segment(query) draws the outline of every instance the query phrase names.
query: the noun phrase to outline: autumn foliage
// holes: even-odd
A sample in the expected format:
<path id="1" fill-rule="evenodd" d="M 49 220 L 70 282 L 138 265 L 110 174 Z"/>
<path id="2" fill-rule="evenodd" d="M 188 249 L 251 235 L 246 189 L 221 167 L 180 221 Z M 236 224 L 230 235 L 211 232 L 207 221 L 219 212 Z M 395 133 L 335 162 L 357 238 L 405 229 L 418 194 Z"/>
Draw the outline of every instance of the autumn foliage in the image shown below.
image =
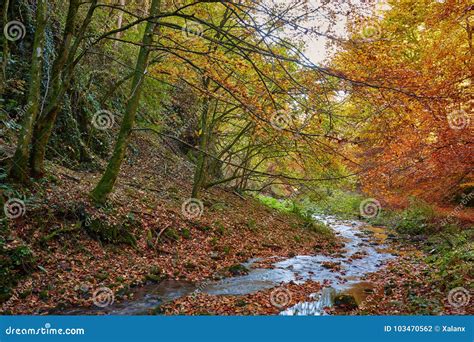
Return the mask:
<path id="1" fill-rule="evenodd" d="M 457 194 L 472 186 L 473 177 L 472 128 L 473 93 L 472 82 L 472 5 L 467 1 L 453 1 L 444 2 L 430 1 L 389 1 L 390 8 L 383 12 L 383 17 L 374 16 L 370 22 L 360 22 L 355 24 L 351 41 L 343 44 L 344 51 L 337 56 L 334 67 L 342 71 L 351 81 L 345 111 L 354 130 L 354 138 L 358 142 L 350 149 L 360 162 L 361 180 L 365 190 L 389 201 L 412 195 L 434 202 L 450 201 Z M 366 30 L 370 30 L 370 36 L 364 35 L 364 24 Z"/>

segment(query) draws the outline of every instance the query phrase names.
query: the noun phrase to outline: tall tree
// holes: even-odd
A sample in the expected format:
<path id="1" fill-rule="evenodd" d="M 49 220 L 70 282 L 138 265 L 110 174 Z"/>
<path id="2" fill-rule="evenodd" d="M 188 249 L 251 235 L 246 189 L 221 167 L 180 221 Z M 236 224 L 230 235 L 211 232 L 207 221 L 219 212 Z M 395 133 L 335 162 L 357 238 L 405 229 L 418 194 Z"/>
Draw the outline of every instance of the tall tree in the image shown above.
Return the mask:
<path id="1" fill-rule="evenodd" d="M 86 33 L 95 11 L 98 0 L 92 0 L 86 15 L 82 22 L 78 22 L 78 13 L 80 6 L 84 4 L 79 0 L 69 0 L 69 6 L 62 41 L 58 50 L 57 56 L 54 62 L 51 77 L 52 83 L 46 103 L 47 105 L 43 114 L 38 119 L 33 134 L 33 143 L 30 160 L 33 177 L 41 177 L 44 173 L 44 162 L 47 144 L 51 135 L 57 116 L 60 110 L 64 95 L 69 88 L 73 75 L 76 53 Z"/>
<path id="2" fill-rule="evenodd" d="M 11 178 L 24 183 L 29 177 L 29 153 L 32 140 L 34 124 L 40 109 L 42 72 L 43 60 L 43 54 L 45 34 L 45 29 L 47 22 L 47 7 L 46 0 L 38 0 L 36 11 L 36 20 L 34 40 L 32 48 L 32 52 L 30 73 L 29 88 L 26 107 L 25 108 L 22 128 L 19 134 L 17 148 L 12 160 L 12 164 L 9 172 Z"/>
<path id="3" fill-rule="evenodd" d="M 6 81 L 7 77 L 6 72 L 7 67 L 9 58 L 9 50 L 8 41 L 2 33 L 2 58 L 0 70 L 0 95 L 3 95 L 6 85 Z M 9 8 L 10 0 L 5 0 L 1 8 L 1 21 L 0 28 L 4 28 L 8 21 L 8 12 Z"/>
<path id="4" fill-rule="evenodd" d="M 104 202 L 108 194 L 111 192 L 120 171 L 120 167 L 124 158 L 134 124 L 137 111 L 142 90 L 143 82 L 147 69 L 150 52 L 150 47 L 153 42 L 153 36 L 155 28 L 157 24 L 157 19 L 152 19 L 147 22 L 135 68 L 134 75 L 131 87 L 131 92 L 127 103 L 118 138 L 111 158 L 101 179 L 90 195 L 96 202 Z M 150 17 L 156 17 L 160 10 L 161 0 L 152 0 L 149 13 Z"/>

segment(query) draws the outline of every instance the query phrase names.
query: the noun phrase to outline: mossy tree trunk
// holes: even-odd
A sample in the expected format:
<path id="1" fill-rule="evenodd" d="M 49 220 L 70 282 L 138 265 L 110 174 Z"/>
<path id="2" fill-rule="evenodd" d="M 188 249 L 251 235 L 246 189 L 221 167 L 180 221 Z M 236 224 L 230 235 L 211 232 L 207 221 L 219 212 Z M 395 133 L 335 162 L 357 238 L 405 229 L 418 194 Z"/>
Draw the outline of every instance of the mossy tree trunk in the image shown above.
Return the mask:
<path id="1" fill-rule="evenodd" d="M 134 73 L 131 89 L 131 93 L 129 97 L 117 141 L 112 156 L 100 181 L 91 193 L 91 196 L 97 203 L 104 203 L 108 195 L 112 190 L 118 176 L 122 162 L 125 156 L 128 145 L 131 132 L 133 128 L 141 94 L 143 82 L 148 62 L 150 51 L 149 47 L 153 41 L 153 35 L 156 24 L 155 20 L 147 22 Z M 156 16 L 159 11 L 161 0 L 153 0 L 150 9 L 149 16 Z"/>
<path id="2" fill-rule="evenodd" d="M 5 233 L 8 229 L 8 221 L 4 211 L 5 201 L 5 200 L 2 188 L 1 190 L 0 188 L 0 233 Z"/>
<path id="3" fill-rule="evenodd" d="M 22 128 L 20 132 L 16 151 L 12 159 L 12 163 L 9 173 L 10 177 L 20 182 L 26 182 L 29 178 L 29 152 L 33 134 L 34 124 L 40 109 L 41 84 L 42 76 L 43 54 L 45 34 L 45 29 L 47 22 L 47 11 L 46 0 L 38 0 L 37 4 L 36 23 L 36 29 L 32 51 L 28 98 L 24 115 Z"/>
<path id="4" fill-rule="evenodd" d="M 47 102 L 48 104 L 42 116 L 38 118 L 38 121 L 35 127 L 33 139 L 33 147 L 30 162 L 33 177 L 40 177 L 44 175 L 44 163 L 47 144 L 50 138 L 58 113 L 59 113 L 63 98 L 69 88 L 73 75 L 75 65 L 74 60 L 77 51 L 91 22 L 94 12 L 97 7 L 97 0 L 92 0 L 88 11 L 81 25 L 78 25 L 77 19 L 79 7 L 82 4 L 80 0 L 70 0 L 63 37 L 62 43 L 59 49 L 58 55 L 54 62 L 51 76 L 52 80 L 50 95 Z"/>
<path id="5" fill-rule="evenodd" d="M 216 104 L 216 108 L 213 114 L 210 113 L 210 98 L 206 95 L 203 101 L 201 110 L 200 127 L 199 147 L 195 172 L 192 193 L 192 198 L 199 198 L 201 190 L 205 187 L 207 178 L 210 171 L 209 165 L 210 163 L 208 154 L 210 150 L 211 138 L 215 122 L 215 117 L 217 106 L 217 101 Z M 224 37 L 218 30 L 214 37 L 216 41 L 212 41 L 209 46 L 209 53 L 216 51 L 219 45 L 219 43 Z M 229 18 L 229 11 L 227 10 L 219 25 L 220 30 L 224 29 L 225 24 Z M 207 77 L 203 79 L 203 87 L 206 92 L 208 91 L 211 83 L 210 79 Z"/>
<path id="6" fill-rule="evenodd" d="M 201 111 L 200 126 L 199 128 L 201 133 L 199 140 L 199 147 L 196 166 L 193 185 L 192 194 L 193 198 L 200 198 L 200 192 L 204 185 L 206 179 L 207 163 L 207 157 L 206 153 L 208 148 L 209 134 L 208 130 L 209 124 L 208 120 L 209 112 L 209 104 L 210 100 L 207 96 L 203 101 Z M 209 79 L 204 82 L 206 89 L 209 85 Z"/>
<path id="7" fill-rule="evenodd" d="M 3 96 L 6 86 L 6 81 L 7 77 L 6 72 L 9 56 L 9 50 L 8 41 L 2 31 L 1 33 L 2 39 L 2 60 L 0 74 L 0 96 Z M 8 21 L 8 14 L 9 4 L 10 0 L 5 0 L 1 8 L 2 12 L 1 13 L 1 23 L 0 28 L 4 28 Z"/>

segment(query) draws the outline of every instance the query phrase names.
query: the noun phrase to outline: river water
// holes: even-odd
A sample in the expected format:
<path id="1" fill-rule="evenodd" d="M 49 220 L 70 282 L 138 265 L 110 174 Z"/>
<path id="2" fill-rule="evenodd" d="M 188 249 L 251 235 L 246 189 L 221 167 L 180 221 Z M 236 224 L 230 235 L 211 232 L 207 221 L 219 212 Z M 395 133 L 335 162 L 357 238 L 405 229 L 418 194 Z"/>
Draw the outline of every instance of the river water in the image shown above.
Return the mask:
<path id="1" fill-rule="evenodd" d="M 99 312 L 106 314 L 123 315 L 135 315 L 146 314 L 149 310 L 157 307 L 161 304 L 198 291 L 213 295 L 243 295 L 278 286 L 283 282 L 303 283 L 309 280 L 320 282 L 325 285 L 320 292 L 312 295 L 313 301 L 300 303 L 283 311 L 280 315 L 325 315 L 324 308 L 332 306 L 334 297 L 340 293 L 352 295 L 357 303 L 361 302 L 374 286 L 362 280 L 366 274 L 377 271 L 386 261 L 394 257 L 386 244 L 387 234 L 384 228 L 372 227 L 358 221 L 348 221 L 329 216 L 315 216 L 316 219 L 325 223 L 339 236 L 344 243 L 343 252 L 336 256 L 314 255 L 301 255 L 286 259 L 280 259 L 275 261 L 272 268 L 260 268 L 254 265 L 260 259 L 253 259 L 244 264 L 249 270 L 249 274 L 195 285 L 188 282 L 167 280 L 155 285 L 147 285 L 142 287 L 135 292 L 135 299 L 118 303 L 106 308 L 72 309 L 62 314 L 91 314 Z M 336 269 L 327 266 L 336 265 Z"/>

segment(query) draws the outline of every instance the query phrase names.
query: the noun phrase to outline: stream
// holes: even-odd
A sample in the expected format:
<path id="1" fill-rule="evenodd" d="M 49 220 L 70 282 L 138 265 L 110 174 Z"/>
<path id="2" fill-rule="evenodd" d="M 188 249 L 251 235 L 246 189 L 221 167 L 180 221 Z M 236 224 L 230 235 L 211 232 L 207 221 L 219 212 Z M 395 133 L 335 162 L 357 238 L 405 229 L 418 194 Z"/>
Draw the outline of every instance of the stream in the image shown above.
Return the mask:
<path id="1" fill-rule="evenodd" d="M 324 285 L 321 291 L 312 295 L 313 301 L 300 303 L 283 311 L 280 315 L 325 315 L 324 307 L 332 307 L 336 294 L 347 294 L 353 297 L 358 304 L 362 302 L 375 285 L 362 280 L 366 274 L 377 271 L 386 261 L 394 257 L 387 244 L 388 235 L 385 228 L 373 227 L 358 221 L 348 221 L 329 216 L 315 216 L 314 218 L 327 224 L 344 243 L 343 252 L 336 256 L 314 255 L 299 255 L 292 258 L 281 258 L 276 260 L 271 269 L 259 268 L 253 265 L 261 259 L 253 259 L 243 264 L 251 271 L 246 275 L 228 278 L 217 281 L 206 282 L 197 285 L 184 281 L 165 280 L 157 284 L 146 285 L 139 288 L 134 292 L 134 299 L 114 304 L 105 308 L 80 308 L 67 310 L 60 314 L 79 315 L 99 313 L 115 315 L 143 315 L 162 304 L 197 291 L 213 295 L 244 295 L 275 287 L 284 282 L 304 283 L 309 280 L 316 281 Z M 327 265 L 337 265 L 337 269 L 332 268 Z"/>

